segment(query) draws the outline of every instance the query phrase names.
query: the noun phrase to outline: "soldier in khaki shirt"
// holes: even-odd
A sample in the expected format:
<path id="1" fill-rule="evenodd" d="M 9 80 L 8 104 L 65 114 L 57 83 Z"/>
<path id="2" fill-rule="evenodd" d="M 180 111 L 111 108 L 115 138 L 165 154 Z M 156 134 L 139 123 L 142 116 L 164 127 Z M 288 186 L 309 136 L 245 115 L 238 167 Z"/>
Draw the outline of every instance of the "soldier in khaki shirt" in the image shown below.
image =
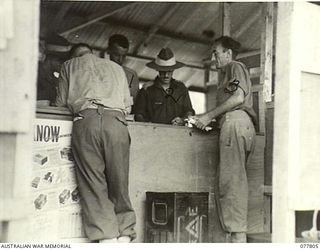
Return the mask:
<path id="1" fill-rule="evenodd" d="M 216 185 L 217 194 L 216 199 L 219 217 L 223 228 L 231 237 L 231 242 L 246 242 L 248 199 L 248 183 L 246 169 L 247 164 L 251 157 L 255 146 L 255 131 L 253 123 L 256 118 L 253 106 L 251 83 L 248 71 L 245 65 L 240 62 L 234 61 L 235 55 L 241 45 L 229 37 L 221 37 L 216 40 L 213 49 L 213 54 L 219 74 L 218 88 L 217 93 L 217 107 L 204 114 L 192 117 L 196 120 L 195 124 L 198 128 L 203 129 L 215 118 L 220 126 L 220 136 L 219 140 L 220 150 L 220 160 L 218 172 L 218 185 Z"/>
<path id="2" fill-rule="evenodd" d="M 128 188 L 129 166 L 129 156 L 130 138 L 125 117 L 130 110 L 132 103 L 125 74 L 121 66 L 109 60 L 96 57 L 89 46 L 85 44 L 74 45 L 72 52 L 72 59 L 65 62 L 62 66 L 60 74 L 58 93 L 56 102 L 56 106 L 67 106 L 75 117 L 72 132 L 72 149 L 76 165 L 76 173 L 81 200 L 84 230 L 88 238 L 93 241 L 106 242 L 128 242 L 134 239 L 136 235 L 134 228 L 136 220 L 129 196 Z"/>

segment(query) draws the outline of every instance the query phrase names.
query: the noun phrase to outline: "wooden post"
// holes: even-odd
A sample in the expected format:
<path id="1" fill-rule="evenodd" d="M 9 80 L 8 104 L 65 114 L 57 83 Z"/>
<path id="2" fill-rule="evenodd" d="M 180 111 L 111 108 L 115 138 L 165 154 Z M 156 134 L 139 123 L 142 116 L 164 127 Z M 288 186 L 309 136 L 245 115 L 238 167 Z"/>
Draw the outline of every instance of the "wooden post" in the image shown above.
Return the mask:
<path id="1" fill-rule="evenodd" d="M 271 101 L 272 78 L 272 74 L 273 42 L 273 2 L 264 3 L 264 8 L 263 12 L 264 14 L 264 18 L 263 27 L 261 35 L 261 44 L 260 69 L 261 67 L 260 83 L 263 87 L 263 92 L 259 92 L 259 132 L 265 133 L 265 116 L 266 108 L 265 103 Z"/>
<path id="2" fill-rule="evenodd" d="M 320 161 L 319 157 L 320 145 L 319 140 L 320 121 L 315 112 L 315 107 L 320 106 L 319 91 L 320 67 L 320 48 L 318 42 L 320 38 L 320 6 L 311 3 L 301 2 L 280 2 L 278 6 L 277 29 L 277 39 L 276 46 L 277 50 L 276 65 L 276 83 L 274 133 L 273 188 L 273 242 L 295 242 L 295 210 L 318 210 L 320 206 L 320 190 L 319 179 L 320 173 L 319 169 Z"/>
<path id="3" fill-rule="evenodd" d="M 276 85 L 275 111 L 274 130 L 274 145 L 273 176 L 273 212 L 272 216 L 273 226 L 272 242 L 294 242 L 294 232 L 295 228 L 294 217 L 295 219 L 294 211 L 289 209 L 288 204 L 288 184 L 289 158 L 290 156 L 288 151 L 289 135 L 288 129 L 289 125 L 289 113 L 288 111 L 290 107 L 289 100 L 289 95 L 290 91 L 289 87 L 290 77 L 289 71 L 290 65 L 290 55 L 288 55 L 290 48 L 290 28 L 292 24 L 292 20 L 293 3 L 279 3 L 278 7 L 277 30 L 277 39 L 276 46 L 277 50 L 276 69 L 276 80 L 279 84 Z M 281 86 L 283 83 L 286 88 Z"/>
<path id="4" fill-rule="evenodd" d="M 268 2 L 270 3 L 266 3 L 264 18 L 264 25 L 262 37 L 261 42 L 261 50 L 262 48 L 261 55 L 262 68 L 261 72 L 262 78 L 262 83 L 264 87 L 264 99 L 267 103 L 272 101 L 272 73 L 273 45 L 273 19 L 274 21 L 273 15 L 274 7 L 272 2 Z"/>
<path id="5" fill-rule="evenodd" d="M 222 7 L 222 34 L 225 36 L 230 36 L 231 34 L 231 18 L 230 20 L 231 4 L 229 3 L 221 3 Z"/>
<path id="6" fill-rule="evenodd" d="M 1 242 L 24 241 L 28 240 L 30 230 L 27 217 L 30 215 L 31 209 L 29 200 L 30 180 L 32 165 L 32 154 L 31 149 L 33 136 L 33 121 L 35 114 L 36 78 L 37 72 L 39 17 L 39 1 L 16 1 L 9 1 L 12 6 L 12 12 L 6 14 L 8 19 L 11 15 L 13 24 L 12 37 L 6 41 L 6 45 L 0 49 L 0 90 L 1 96 L 0 105 L 1 109 L 0 136 L 0 212 Z M 3 8 L 2 1 L 0 7 Z M 6 8 L 1 11 L 9 10 Z"/>

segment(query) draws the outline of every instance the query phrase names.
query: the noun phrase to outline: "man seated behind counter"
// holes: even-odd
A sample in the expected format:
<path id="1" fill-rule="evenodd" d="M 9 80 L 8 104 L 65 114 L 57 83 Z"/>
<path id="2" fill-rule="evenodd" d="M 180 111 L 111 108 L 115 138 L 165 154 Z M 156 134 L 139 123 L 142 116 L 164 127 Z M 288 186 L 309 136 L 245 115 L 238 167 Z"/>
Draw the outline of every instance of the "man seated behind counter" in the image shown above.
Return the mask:
<path id="1" fill-rule="evenodd" d="M 72 59 L 65 62 L 62 66 L 60 76 L 56 106 L 67 106 L 75 117 L 72 130 L 72 148 L 76 165 L 76 175 L 81 196 L 81 202 L 83 214 L 83 224 L 85 233 L 90 240 L 103 243 L 112 242 L 129 242 L 137 236 L 134 229 L 136 220 L 129 196 L 128 188 L 129 156 L 130 138 L 125 117 L 132 103 L 125 74 L 122 68 L 112 61 L 96 57 L 89 46 L 85 44 L 74 45 L 72 52 Z"/>
<path id="2" fill-rule="evenodd" d="M 163 48 L 160 52 L 155 60 L 145 65 L 156 70 L 160 73 L 153 82 L 153 84 L 149 84 L 149 86 L 141 89 L 138 94 L 134 111 L 136 121 L 180 125 L 184 125 L 184 119 L 194 114 L 188 91 L 188 90 L 183 83 L 172 78 L 173 71 L 184 66 L 184 64 L 176 61 L 173 53 L 170 48 Z"/>

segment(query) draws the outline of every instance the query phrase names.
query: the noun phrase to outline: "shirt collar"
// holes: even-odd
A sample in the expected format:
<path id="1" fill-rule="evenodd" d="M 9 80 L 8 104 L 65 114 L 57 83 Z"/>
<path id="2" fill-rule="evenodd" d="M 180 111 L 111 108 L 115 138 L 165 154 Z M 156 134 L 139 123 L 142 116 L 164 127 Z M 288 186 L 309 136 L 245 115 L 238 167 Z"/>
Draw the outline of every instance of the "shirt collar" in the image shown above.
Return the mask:
<path id="1" fill-rule="evenodd" d="M 232 63 L 237 61 L 231 60 L 233 61 L 231 61 L 225 65 L 220 68 L 219 70 L 224 73 L 227 71 L 227 67 Z"/>
<path id="2" fill-rule="evenodd" d="M 170 84 L 170 88 L 172 89 L 172 93 L 170 94 L 169 94 L 162 88 L 159 77 L 158 76 L 155 80 L 155 87 L 156 87 L 160 89 L 164 92 L 169 95 L 177 102 L 178 100 L 181 96 L 184 93 L 176 82 L 176 80 L 172 78 Z"/>
<path id="3" fill-rule="evenodd" d="M 155 80 L 155 86 L 158 88 L 160 88 L 164 90 L 161 84 L 159 76 L 157 76 Z M 172 78 L 170 82 L 170 84 L 169 88 L 176 89 L 178 87 L 175 81 L 176 80 Z"/>

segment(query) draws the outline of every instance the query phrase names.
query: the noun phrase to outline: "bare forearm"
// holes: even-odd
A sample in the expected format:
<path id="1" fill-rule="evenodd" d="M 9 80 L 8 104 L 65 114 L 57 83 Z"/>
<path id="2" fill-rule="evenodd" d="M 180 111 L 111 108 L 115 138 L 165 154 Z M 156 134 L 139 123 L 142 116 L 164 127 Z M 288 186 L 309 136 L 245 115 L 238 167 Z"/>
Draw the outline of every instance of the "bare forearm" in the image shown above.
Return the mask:
<path id="1" fill-rule="evenodd" d="M 239 105 L 243 103 L 244 99 L 243 93 L 238 93 L 231 96 L 225 102 L 213 109 L 207 112 L 206 114 L 210 120 L 211 120 L 219 116 L 220 115 L 232 110 Z"/>

